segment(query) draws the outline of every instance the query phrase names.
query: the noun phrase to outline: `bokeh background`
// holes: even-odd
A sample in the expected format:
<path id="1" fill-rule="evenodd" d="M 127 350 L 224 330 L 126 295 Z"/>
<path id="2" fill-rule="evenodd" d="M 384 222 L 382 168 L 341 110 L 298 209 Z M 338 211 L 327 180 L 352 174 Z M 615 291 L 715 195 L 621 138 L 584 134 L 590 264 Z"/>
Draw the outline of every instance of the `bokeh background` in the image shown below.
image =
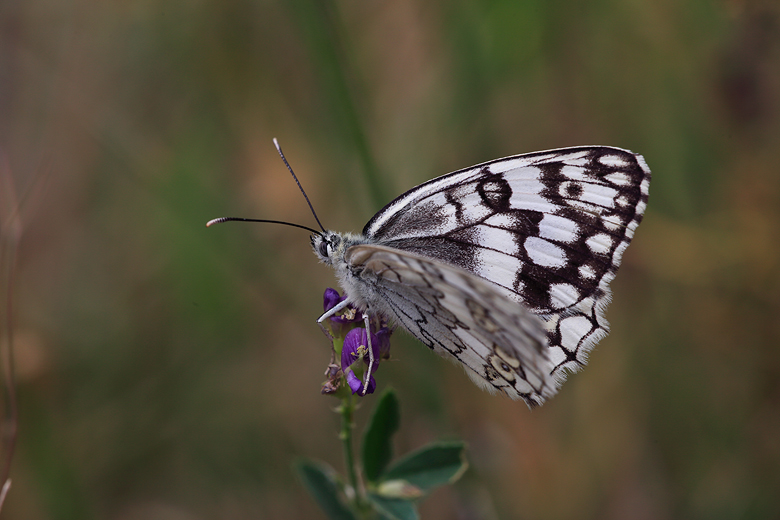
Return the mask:
<path id="1" fill-rule="evenodd" d="M 334 399 L 319 395 L 329 347 L 316 324 L 324 288 L 336 284 L 330 269 L 316 263 L 304 231 L 272 225 L 226 224 L 206 230 L 207 219 L 230 215 L 284 220 L 314 226 L 309 210 L 270 143 L 277 136 L 327 228 L 359 231 L 370 216 L 399 193 L 434 176 L 500 156 L 582 144 L 610 144 L 643 153 L 653 172 L 649 207 L 613 287 L 612 334 L 597 347 L 586 370 L 570 378 L 557 397 L 538 410 L 481 392 L 460 370 L 399 333 L 394 337 L 393 358 L 379 372 L 379 387 L 395 386 L 403 408 L 398 453 L 436 439 L 462 438 L 469 442 L 471 469 L 457 485 L 437 492 L 421 506 L 427 519 L 750 519 L 780 518 L 780 4 L 773 0 L 659 1 L 492 0 L 487 2 L 400 0 L 157 0 L 93 1 L 13 0 L 0 3 L 0 215 L 2 219 L 2 335 L 13 334 L 20 428 L 3 519 L 324 519 L 289 467 L 296 456 L 319 458 L 343 472 Z M 359 429 L 376 399 L 369 397 L 357 417 Z"/>

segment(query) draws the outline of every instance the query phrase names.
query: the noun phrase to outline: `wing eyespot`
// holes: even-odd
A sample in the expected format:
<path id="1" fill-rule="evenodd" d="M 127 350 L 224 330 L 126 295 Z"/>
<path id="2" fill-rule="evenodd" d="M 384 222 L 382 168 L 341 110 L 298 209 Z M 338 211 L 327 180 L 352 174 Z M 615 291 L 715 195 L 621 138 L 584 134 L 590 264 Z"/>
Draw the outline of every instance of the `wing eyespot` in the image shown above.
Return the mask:
<path id="1" fill-rule="evenodd" d="M 512 368 L 496 354 L 492 354 L 494 355 L 490 355 L 488 359 L 493 369 L 505 380 L 510 383 L 514 382 L 516 378 L 516 374 Z"/>
<path id="2" fill-rule="evenodd" d="M 513 369 L 518 369 L 521 365 L 520 361 L 511 355 L 498 345 L 494 343 L 493 347 L 494 353 L 509 366 Z"/>

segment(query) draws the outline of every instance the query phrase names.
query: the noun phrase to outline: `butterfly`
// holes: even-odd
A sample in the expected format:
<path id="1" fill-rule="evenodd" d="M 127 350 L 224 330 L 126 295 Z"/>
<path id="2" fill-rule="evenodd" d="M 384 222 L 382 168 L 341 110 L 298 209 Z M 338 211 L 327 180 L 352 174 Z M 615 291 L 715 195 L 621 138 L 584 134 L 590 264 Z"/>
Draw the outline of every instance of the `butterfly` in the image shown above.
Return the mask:
<path id="1" fill-rule="evenodd" d="M 609 286 L 647 206 L 651 173 L 643 157 L 626 150 L 604 146 L 583 146 L 515 155 L 472 166 L 425 182 L 394 199 L 371 218 L 360 234 L 312 230 L 311 245 L 321 261 L 332 267 L 348 299 L 321 317 L 319 322 L 350 304 L 368 316 L 377 316 L 395 323 L 436 353 L 461 365 L 478 386 L 536 406 L 555 394 L 569 372 L 576 372 L 586 364 L 589 351 L 609 332 L 604 314 L 612 295 Z"/>

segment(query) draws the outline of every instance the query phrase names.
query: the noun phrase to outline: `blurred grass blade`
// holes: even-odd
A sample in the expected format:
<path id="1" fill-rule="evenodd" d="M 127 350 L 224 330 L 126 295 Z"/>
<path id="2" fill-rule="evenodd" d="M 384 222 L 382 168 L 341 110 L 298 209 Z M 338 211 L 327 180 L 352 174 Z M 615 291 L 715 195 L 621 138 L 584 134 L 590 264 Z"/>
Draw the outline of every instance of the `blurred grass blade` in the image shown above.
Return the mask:
<path id="1" fill-rule="evenodd" d="M 454 482 L 464 473 L 468 466 L 465 456 L 465 442 L 448 442 L 446 443 L 432 443 L 408 455 L 397 462 L 381 477 L 384 482 L 398 480 L 405 481 L 425 493 L 438 486 Z"/>
<path id="2" fill-rule="evenodd" d="M 381 396 L 364 435 L 362 447 L 362 459 L 365 478 L 370 482 L 374 482 L 378 480 L 381 474 L 387 466 L 392 458 L 392 437 L 399 428 L 400 418 L 398 398 L 394 390 L 388 389 Z"/>
<path id="3" fill-rule="evenodd" d="M 294 463 L 294 468 L 306 488 L 330 520 L 356 520 L 355 516 L 341 499 L 337 482 L 333 476 L 335 473 L 333 469 L 324 464 L 306 460 L 301 460 Z"/>
<path id="4" fill-rule="evenodd" d="M 350 141 L 360 162 L 373 208 L 379 208 L 388 202 L 387 190 L 370 146 L 360 108 L 361 90 L 357 74 L 351 64 L 347 50 L 354 47 L 345 43 L 338 7 L 333 0 L 296 0 L 289 4 L 302 28 L 301 33 L 307 40 L 313 63 L 317 65 L 321 84 L 328 99 L 327 106 L 331 108 L 335 131 L 339 132 L 344 140 Z M 352 184 L 348 178 L 342 179 L 348 189 Z"/>

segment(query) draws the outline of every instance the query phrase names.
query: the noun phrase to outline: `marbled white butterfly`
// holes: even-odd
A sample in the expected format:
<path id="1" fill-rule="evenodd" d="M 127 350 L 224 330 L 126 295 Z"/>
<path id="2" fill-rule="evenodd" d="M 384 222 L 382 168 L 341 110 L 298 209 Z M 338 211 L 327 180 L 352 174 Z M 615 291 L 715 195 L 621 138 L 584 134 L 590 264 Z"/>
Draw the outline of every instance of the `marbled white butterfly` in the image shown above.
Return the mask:
<path id="1" fill-rule="evenodd" d="M 359 234 L 312 230 L 312 248 L 321 261 L 333 267 L 348 299 L 324 314 L 319 322 L 351 305 L 368 315 L 378 315 L 401 326 L 436 353 L 461 364 L 477 386 L 537 405 L 556 393 L 568 374 L 585 366 L 590 349 L 609 332 L 604 313 L 612 295 L 609 286 L 647 206 L 651 173 L 643 157 L 626 150 L 603 146 L 584 146 L 523 154 L 491 161 L 435 178 L 404 193 L 379 211 Z"/>

